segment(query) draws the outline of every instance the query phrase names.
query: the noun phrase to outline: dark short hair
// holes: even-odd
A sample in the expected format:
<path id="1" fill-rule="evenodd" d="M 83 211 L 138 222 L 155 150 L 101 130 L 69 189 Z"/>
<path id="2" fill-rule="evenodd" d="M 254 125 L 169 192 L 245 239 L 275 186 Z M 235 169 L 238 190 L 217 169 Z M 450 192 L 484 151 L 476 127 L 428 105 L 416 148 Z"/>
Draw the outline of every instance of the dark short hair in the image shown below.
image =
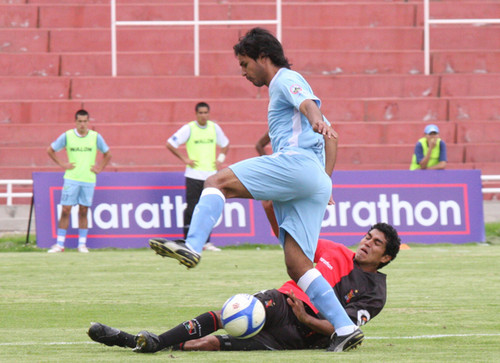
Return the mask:
<path id="1" fill-rule="evenodd" d="M 196 104 L 195 108 L 195 112 L 198 112 L 199 108 L 204 107 L 206 107 L 209 111 L 210 109 L 210 108 L 208 104 L 204 102 L 200 102 Z"/>
<path id="2" fill-rule="evenodd" d="M 88 118 L 89 114 L 86 110 L 82 109 L 78 110 L 75 114 L 75 121 L 78 117 L 79 116 L 87 116 Z"/>
<path id="3" fill-rule="evenodd" d="M 395 228 L 387 223 L 377 223 L 371 227 L 369 231 L 376 229 L 383 233 L 386 239 L 386 247 L 384 255 L 389 255 L 391 258 L 391 260 L 385 263 L 380 263 L 377 269 L 381 268 L 388 264 L 395 259 L 400 249 L 401 240 Z"/>
<path id="4" fill-rule="evenodd" d="M 257 27 L 248 31 L 244 36 L 240 38 L 238 43 L 233 47 L 234 53 L 237 57 L 238 55 L 247 56 L 255 61 L 261 56 L 268 57 L 275 66 L 286 68 L 290 68 L 291 66 L 288 60 L 285 56 L 282 46 L 278 39 L 267 30 L 262 28 Z"/>

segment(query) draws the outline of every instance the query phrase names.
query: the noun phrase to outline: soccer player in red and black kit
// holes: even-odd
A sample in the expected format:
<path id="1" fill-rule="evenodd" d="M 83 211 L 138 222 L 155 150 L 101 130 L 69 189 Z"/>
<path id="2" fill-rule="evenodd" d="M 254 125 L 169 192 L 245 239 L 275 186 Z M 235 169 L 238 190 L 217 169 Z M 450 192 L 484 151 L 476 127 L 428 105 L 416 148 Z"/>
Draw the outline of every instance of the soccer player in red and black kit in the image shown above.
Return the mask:
<path id="1" fill-rule="evenodd" d="M 334 327 L 320 315 L 307 296 L 291 279 L 277 289 L 268 290 L 254 294 L 266 307 L 266 321 L 264 327 L 256 336 L 246 339 L 238 339 L 228 335 L 208 335 L 223 327 L 220 318 L 220 311 L 210 311 L 183 323 L 158 336 L 144 330 L 135 336 L 99 323 L 93 323 L 88 332 L 91 339 L 110 346 L 114 345 L 133 348 L 135 352 L 152 353 L 168 348 L 176 350 L 201 350 L 206 351 L 229 350 L 237 351 L 248 350 L 274 350 L 327 348 L 334 333 Z M 395 258 L 400 249 L 400 239 L 395 228 L 385 223 L 377 223 L 364 235 L 355 253 L 341 244 L 322 239 L 319 240 L 314 260 L 316 267 L 330 284 L 351 320 L 359 326 L 367 323 L 381 311 L 386 301 L 386 275 L 377 271 Z"/>

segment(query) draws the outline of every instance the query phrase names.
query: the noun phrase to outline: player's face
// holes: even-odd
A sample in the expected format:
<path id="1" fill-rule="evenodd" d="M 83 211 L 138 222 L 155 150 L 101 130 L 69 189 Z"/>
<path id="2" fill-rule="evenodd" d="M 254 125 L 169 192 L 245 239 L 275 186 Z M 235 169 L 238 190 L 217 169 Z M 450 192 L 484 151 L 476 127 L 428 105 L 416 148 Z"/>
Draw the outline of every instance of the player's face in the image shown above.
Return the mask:
<path id="1" fill-rule="evenodd" d="M 80 135 L 86 135 L 88 131 L 88 124 L 89 120 L 88 116 L 78 115 L 76 118 L 76 126 L 77 130 Z"/>
<path id="2" fill-rule="evenodd" d="M 266 85 L 265 73 L 265 69 L 261 63 L 261 58 L 258 58 L 257 61 L 247 56 L 237 55 L 239 64 L 241 68 L 242 76 L 246 77 L 246 79 L 253 83 L 255 86 L 260 87 Z"/>
<path id="3" fill-rule="evenodd" d="M 387 241 L 384 233 L 376 229 L 372 229 L 364 236 L 360 243 L 355 255 L 355 259 L 364 271 L 374 272 L 377 270 L 377 266 L 382 262 L 386 262 L 390 260 L 390 256 L 385 255 Z"/>
<path id="4" fill-rule="evenodd" d="M 197 111 L 196 112 L 197 120 L 200 125 L 204 126 L 207 122 L 209 118 L 209 109 L 206 107 L 199 107 Z"/>

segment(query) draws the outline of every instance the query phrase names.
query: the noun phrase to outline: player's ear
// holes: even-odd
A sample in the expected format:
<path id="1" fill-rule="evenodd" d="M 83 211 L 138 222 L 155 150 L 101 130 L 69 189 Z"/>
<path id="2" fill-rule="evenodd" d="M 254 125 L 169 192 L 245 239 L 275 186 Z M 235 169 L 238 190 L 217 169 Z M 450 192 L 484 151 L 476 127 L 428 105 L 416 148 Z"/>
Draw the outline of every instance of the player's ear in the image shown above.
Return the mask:
<path id="1" fill-rule="evenodd" d="M 381 257 L 380 263 L 385 264 L 391 261 L 392 259 L 392 257 L 390 255 L 386 254 Z"/>

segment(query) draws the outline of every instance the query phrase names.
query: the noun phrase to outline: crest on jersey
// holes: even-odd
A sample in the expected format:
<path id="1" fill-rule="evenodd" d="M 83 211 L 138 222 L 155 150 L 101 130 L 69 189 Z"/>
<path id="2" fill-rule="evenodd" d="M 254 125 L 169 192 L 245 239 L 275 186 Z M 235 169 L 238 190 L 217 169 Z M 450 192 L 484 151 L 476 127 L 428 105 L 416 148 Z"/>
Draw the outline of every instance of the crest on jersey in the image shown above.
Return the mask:
<path id="1" fill-rule="evenodd" d="M 292 85 L 290 88 L 290 92 L 295 95 L 296 94 L 300 93 L 301 91 L 302 93 L 302 88 L 298 85 Z"/>

